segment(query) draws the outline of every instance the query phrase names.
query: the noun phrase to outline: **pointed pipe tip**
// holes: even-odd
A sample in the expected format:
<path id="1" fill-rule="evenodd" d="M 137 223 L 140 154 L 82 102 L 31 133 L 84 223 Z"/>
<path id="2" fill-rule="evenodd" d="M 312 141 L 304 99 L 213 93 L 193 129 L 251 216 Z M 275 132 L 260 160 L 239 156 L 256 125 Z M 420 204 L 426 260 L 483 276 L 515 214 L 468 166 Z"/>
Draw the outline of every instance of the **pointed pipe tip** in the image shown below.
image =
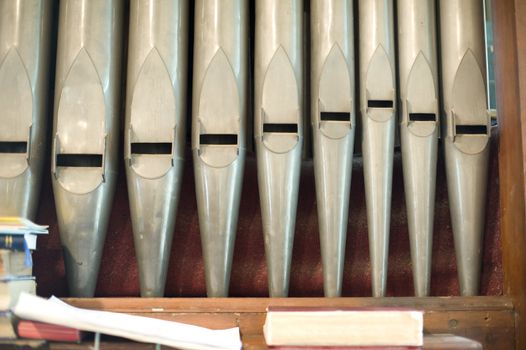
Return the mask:
<path id="1" fill-rule="evenodd" d="M 289 291 L 290 269 L 290 263 L 289 268 L 285 271 L 280 270 L 273 272 L 269 270 L 269 297 L 288 297 Z"/>
<path id="2" fill-rule="evenodd" d="M 385 291 L 383 290 L 374 290 L 373 293 L 373 297 L 376 298 L 381 298 L 385 297 Z"/>
<path id="3" fill-rule="evenodd" d="M 280 240 L 275 241 L 274 244 L 267 244 L 265 248 L 267 257 L 268 284 L 269 294 L 272 297 L 287 297 L 289 293 L 290 276 L 291 270 L 292 250 L 294 235 L 290 229 L 287 234 L 283 235 Z M 276 244 L 278 242 L 281 244 Z"/>
<path id="4" fill-rule="evenodd" d="M 386 293 L 386 274 L 381 273 L 377 274 L 376 275 L 373 270 L 372 290 L 373 292 L 373 297 L 385 297 Z M 386 266 L 385 271 L 388 270 Z"/>
<path id="5" fill-rule="evenodd" d="M 225 298 L 229 296 L 229 292 L 228 287 L 220 286 L 213 288 L 207 288 L 207 297 L 212 298 Z"/>
<path id="6" fill-rule="evenodd" d="M 420 285 L 415 285 L 414 292 L 415 296 L 418 297 L 427 297 L 430 295 L 429 286 L 427 285 L 424 286 Z"/>
<path id="7" fill-rule="evenodd" d="M 211 270 L 210 267 L 206 267 L 206 269 L 210 275 L 206 275 L 206 288 L 208 297 L 229 297 L 230 277 L 230 269 L 218 273 L 217 270 L 214 274 Z"/>
<path id="8" fill-rule="evenodd" d="M 159 297 L 160 298 L 164 297 L 164 288 L 141 288 L 140 294 L 142 298 L 155 298 Z"/>
<path id="9" fill-rule="evenodd" d="M 288 297 L 289 293 L 289 290 L 288 285 L 280 288 L 271 288 L 269 292 L 269 297 L 274 298 L 284 298 Z"/>
<path id="10" fill-rule="evenodd" d="M 345 257 L 344 251 L 345 243 L 345 235 L 343 235 L 344 238 L 340 240 L 338 244 L 333 245 L 329 250 L 326 245 L 322 252 L 322 265 L 323 281 L 324 295 L 328 297 L 333 297 L 340 296 L 341 294 L 343 278 L 343 272 Z"/>
<path id="11" fill-rule="evenodd" d="M 95 295 L 95 291 L 86 289 L 84 290 L 76 288 L 74 288 L 70 286 L 69 289 L 69 297 L 76 298 L 93 298 Z"/>
<path id="12" fill-rule="evenodd" d="M 67 281 L 68 283 L 69 297 L 88 298 L 93 298 L 95 294 L 96 284 L 97 281 L 95 280 L 86 281 L 86 279 L 91 279 L 91 276 L 83 276 L 86 278 L 74 278 L 68 277 Z M 81 279 L 84 283 L 80 283 Z M 77 272 L 76 277 L 79 277 Z M 68 276 L 72 274 L 70 273 Z"/>
<path id="13" fill-rule="evenodd" d="M 475 296 L 479 295 L 480 283 L 480 269 L 481 265 L 477 263 L 475 266 L 469 266 L 469 269 L 461 264 L 459 266 L 459 284 L 460 292 L 461 296 Z M 474 260 L 480 261 L 480 258 Z"/>
<path id="14" fill-rule="evenodd" d="M 70 297 L 94 297 L 100 266 L 100 257 L 94 257 L 90 262 L 86 259 L 76 260 L 66 248 L 64 251 L 64 259 L 68 288 Z"/>
<path id="15" fill-rule="evenodd" d="M 330 298 L 341 297 L 342 294 L 341 289 L 342 288 L 334 287 L 332 288 L 325 288 L 324 291 L 324 296 Z"/>
<path id="16" fill-rule="evenodd" d="M 472 287 L 468 288 L 461 288 L 461 296 L 465 297 L 472 296 L 477 296 L 479 295 L 477 287 Z"/>
<path id="17" fill-rule="evenodd" d="M 81 276 L 81 279 L 76 272 L 77 278 L 68 277 L 72 274 L 69 272 L 67 280 L 68 284 L 69 296 L 72 297 L 90 298 L 94 297 L 96 288 L 97 281 L 90 276 Z M 85 280 L 90 279 L 89 282 Z"/>

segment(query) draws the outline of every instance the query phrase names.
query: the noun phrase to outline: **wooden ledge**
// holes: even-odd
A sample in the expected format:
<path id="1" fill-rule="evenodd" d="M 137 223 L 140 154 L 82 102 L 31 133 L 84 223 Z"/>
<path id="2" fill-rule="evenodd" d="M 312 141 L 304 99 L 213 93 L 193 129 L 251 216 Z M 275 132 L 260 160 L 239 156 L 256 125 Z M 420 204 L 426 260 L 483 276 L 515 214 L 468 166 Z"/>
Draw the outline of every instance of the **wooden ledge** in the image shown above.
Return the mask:
<path id="1" fill-rule="evenodd" d="M 74 306 L 89 309 L 131 313 L 265 313 L 267 306 L 309 307 L 313 306 L 320 307 L 405 307 L 428 311 L 498 311 L 512 311 L 514 307 L 511 299 L 507 297 L 478 297 L 427 297 L 423 298 L 409 297 L 385 298 L 65 298 L 64 301 Z"/>
<path id="2" fill-rule="evenodd" d="M 512 349 L 515 341 L 515 309 L 511 299 L 507 297 L 429 297 L 425 298 L 403 297 L 401 298 L 93 298 L 89 299 L 67 298 L 63 300 L 76 307 L 126 313 L 187 323 L 217 329 L 239 327 L 245 348 L 259 348 L 263 344 L 262 329 L 265 319 L 265 311 L 268 306 L 308 307 L 312 306 L 325 307 L 405 307 L 424 310 L 424 332 L 435 334 L 449 333 L 473 339 L 483 344 L 484 349 Z"/>

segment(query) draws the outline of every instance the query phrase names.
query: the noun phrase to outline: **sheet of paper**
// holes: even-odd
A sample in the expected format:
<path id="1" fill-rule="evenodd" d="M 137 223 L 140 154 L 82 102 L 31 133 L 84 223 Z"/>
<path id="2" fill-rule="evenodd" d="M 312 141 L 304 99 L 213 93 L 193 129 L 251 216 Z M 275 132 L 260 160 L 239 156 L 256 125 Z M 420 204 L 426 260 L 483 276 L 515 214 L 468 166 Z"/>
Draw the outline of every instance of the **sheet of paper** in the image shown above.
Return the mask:
<path id="1" fill-rule="evenodd" d="M 209 349 L 220 349 L 239 350 L 242 346 L 238 327 L 224 330 L 213 330 L 201 327 L 168 321 L 119 313 L 81 309 L 69 305 L 56 298 L 46 299 L 24 293 L 19 296 L 18 302 L 13 309 L 14 314 L 21 318 L 70 327 L 82 330 L 101 333 L 125 338 L 140 342 L 159 344 L 184 349 L 200 350 Z"/>
<path id="2" fill-rule="evenodd" d="M 0 217 L 0 233 L 5 234 L 29 234 L 27 233 L 36 234 L 48 234 L 48 226 L 42 225 L 38 225 L 27 219 L 18 217 Z"/>

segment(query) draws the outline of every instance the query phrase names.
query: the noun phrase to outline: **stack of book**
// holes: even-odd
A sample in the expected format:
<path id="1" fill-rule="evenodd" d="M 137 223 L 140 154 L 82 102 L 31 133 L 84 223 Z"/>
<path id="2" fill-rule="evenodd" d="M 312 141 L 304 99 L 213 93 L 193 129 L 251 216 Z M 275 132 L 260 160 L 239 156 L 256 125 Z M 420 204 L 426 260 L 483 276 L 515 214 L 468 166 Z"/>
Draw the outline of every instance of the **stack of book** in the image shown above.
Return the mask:
<path id="1" fill-rule="evenodd" d="M 80 342 L 84 336 L 84 332 L 74 328 L 30 320 L 21 319 L 16 324 L 17 333 L 20 338 L 64 342 Z"/>
<path id="2" fill-rule="evenodd" d="M 32 253 L 36 248 L 37 236 L 41 234 L 48 234 L 48 227 L 37 225 L 26 219 L 15 217 L 0 217 L 0 338 L 7 339 L 13 339 L 17 337 L 14 324 L 14 320 L 11 309 L 16 303 L 20 294 L 24 292 L 36 294 L 36 283 L 33 271 Z"/>
<path id="3" fill-rule="evenodd" d="M 17 318 L 13 316 L 11 309 L 15 306 L 22 292 L 36 295 L 36 282 L 33 272 L 32 252 L 36 249 L 38 235 L 48 234 L 48 226 L 38 225 L 27 219 L 16 217 L 0 217 L 0 339 L 11 339 L 22 338 L 65 341 L 71 341 L 75 342 L 81 340 L 81 332 L 77 329 Z"/>
<path id="4" fill-rule="evenodd" d="M 423 345 L 423 312 L 409 309 L 377 308 L 326 309 L 314 308 L 302 308 L 268 307 L 264 330 L 264 335 L 267 345 L 272 348 L 296 349 L 311 348 L 319 349 L 330 348 L 369 349 L 420 349 Z"/>

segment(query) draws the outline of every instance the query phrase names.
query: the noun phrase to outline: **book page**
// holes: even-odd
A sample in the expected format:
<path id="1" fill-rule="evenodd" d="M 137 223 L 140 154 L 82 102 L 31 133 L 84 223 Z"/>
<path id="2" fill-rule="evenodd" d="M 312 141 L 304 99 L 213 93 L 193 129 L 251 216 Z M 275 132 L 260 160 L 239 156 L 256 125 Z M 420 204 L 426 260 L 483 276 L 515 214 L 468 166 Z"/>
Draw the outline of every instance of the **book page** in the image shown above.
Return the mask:
<path id="1" fill-rule="evenodd" d="M 74 307 L 67 304 L 54 297 L 50 299 L 44 299 L 24 292 L 19 298 L 18 302 L 13 309 L 13 313 L 20 318 L 43 322 L 74 328 L 81 330 L 101 333 L 125 338 L 140 342 L 159 344 L 184 349 L 223 349 L 240 350 L 242 345 L 238 327 L 224 330 L 213 330 L 201 327 L 181 323 L 119 313 L 103 311 L 88 310 Z"/>

